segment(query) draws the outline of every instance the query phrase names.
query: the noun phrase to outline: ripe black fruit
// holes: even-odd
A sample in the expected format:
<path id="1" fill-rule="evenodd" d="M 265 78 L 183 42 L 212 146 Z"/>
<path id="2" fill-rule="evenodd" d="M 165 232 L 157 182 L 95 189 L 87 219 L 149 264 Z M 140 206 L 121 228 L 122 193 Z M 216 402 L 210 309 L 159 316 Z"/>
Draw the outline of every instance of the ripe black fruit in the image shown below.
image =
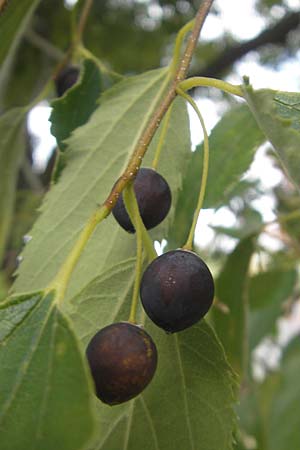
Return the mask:
<path id="1" fill-rule="evenodd" d="M 155 372 L 157 364 L 157 352 L 156 347 L 151 337 L 140 327 L 127 322 L 121 322 L 107 326 L 95 334 L 88 345 L 86 352 L 87 357 L 95 384 L 97 397 L 106 403 L 112 405 L 122 403 L 131 399 L 141 393 L 151 380 Z"/>
<path id="2" fill-rule="evenodd" d="M 143 306 L 147 314 L 154 323 L 168 332 L 175 332 L 183 330 L 194 324 L 202 318 L 208 311 L 212 303 L 214 295 L 214 282 L 211 274 L 207 266 L 194 252 L 179 249 L 181 250 L 170 251 L 156 258 L 147 268 L 144 273 L 141 281 L 140 294 Z"/>
<path id="3" fill-rule="evenodd" d="M 141 217 L 146 228 L 150 229 L 158 225 L 166 216 L 169 211 L 171 204 L 171 192 L 168 184 L 164 178 L 153 169 L 145 168 L 141 168 L 138 172 L 134 182 L 134 189 Z M 131 233 L 136 232 L 127 212 L 122 195 L 121 195 L 112 211 L 115 218 L 120 225 L 127 231 Z"/>
<path id="4" fill-rule="evenodd" d="M 70 88 L 77 82 L 79 75 L 79 68 L 74 66 L 69 66 L 60 72 L 58 76 L 56 77 L 55 82 L 57 94 L 59 97 L 61 96 Z"/>

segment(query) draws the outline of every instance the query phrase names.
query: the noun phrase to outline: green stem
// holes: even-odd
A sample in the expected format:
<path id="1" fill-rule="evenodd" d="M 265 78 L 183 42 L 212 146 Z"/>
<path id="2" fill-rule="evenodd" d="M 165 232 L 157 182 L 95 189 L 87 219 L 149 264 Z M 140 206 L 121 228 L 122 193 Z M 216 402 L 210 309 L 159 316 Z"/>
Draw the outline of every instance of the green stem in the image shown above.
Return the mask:
<path id="1" fill-rule="evenodd" d="M 165 141 L 166 136 L 169 125 L 172 109 L 173 105 L 172 103 L 166 114 L 164 120 L 156 149 L 152 164 L 152 169 L 156 170 L 158 165 L 163 145 Z"/>
<path id="2" fill-rule="evenodd" d="M 176 92 L 188 101 L 195 111 L 199 119 L 203 131 L 204 139 L 204 148 L 203 165 L 202 176 L 199 194 L 197 205 L 194 214 L 193 220 L 188 237 L 187 241 L 183 247 L 188 250 L 192 250 L 193 246 L 193 240 L 198 219 L 203 203 L 206 189 L 208 173 L 209 161 L 209 143 L 208 136 L 204 121 L 199 109 L 197 105 L 193 99 L 187 94 L 181 90 L 181 87 L 177 87 Z"/>
<path id="3" fill-rule="evenodd" d="M 219 89 L 227 93 L 233 94 L 240 97 L 244 98 L 243 92 L 241 86 L 237 85 L 233 85 L 224 81 L 218 79 L 203 77 L 192 77 L 183 81 L 179 84 L 180 88 L 184 91 L 186 91 L 196 87 L 214 87 Z"/>
<path id="4" fill-rule="evenodd" d="M 67 258 L 55 278 L 46 289 L 46 293 L 47 292 L 54 290 L 56 291 L 56 299 L 58 303 L 62 301 L 64 297 L 67 287 L 73 271 L 88 241 L 95 229 L 98 224 L 108 216 L 109 212 L 107 207 L 103 205 L 96 210 L 91 216 L 81 233 L 79 237 Z"/>
<path id="5" fill-rule="evenodd" d="M 170 71 L 173 76 L 175 73 L 180 60 L 182 47 L 184 39 L 186 36 L 186 34 L 192 30 L 195 24 L 195 19 L 193 19 L 181 28 L 177 35 L 175 43 L 172 62 L 170 67 Z"/>
<path id="6" fill-rule="evenodd" d="M 131 306 L 130 313 L 128 321 L 132 323 L 136 323 L 136 315 L 139 297 L 139 289 L 142 272 L 142 266 L 143 258 L 142 254 L 143 250 L 143 246 L 142 241 L 143 241 L 141 227 L 141 222 L 139 219 L 140 216 L 135 194 L 134 192 L 133 183 L 130 183 L 125 189 L 123 193 L 124 202 L 128 213 L 134 225 L 136 232 L 137 253 L 136 258 L 135 278 L 133 290 Z"/>

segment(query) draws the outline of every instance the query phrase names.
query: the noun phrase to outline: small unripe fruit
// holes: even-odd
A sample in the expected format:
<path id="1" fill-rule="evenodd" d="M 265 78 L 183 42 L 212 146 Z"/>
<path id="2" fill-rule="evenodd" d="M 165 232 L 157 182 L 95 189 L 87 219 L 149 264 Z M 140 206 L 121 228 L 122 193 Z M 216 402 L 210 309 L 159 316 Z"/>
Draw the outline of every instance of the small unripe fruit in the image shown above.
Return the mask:
<path id="1" fill-rule="evenodd" d="M 141 300 L 146 313 L 154 323 L 163 329 L 168 332 L 175 332 L 183 330 L 191 326 L 200 320 L 208 311 L 212 304 L 214 293 L 214 282 L 208 267 L 199 256 L 190 251 L 178 249 L 180 250 L 170 251 L 156 258 L 147 268 L 144 273 L 141 281 L 140 292 Z"/>
<path id="2" fill-rule="evenodd" d="M 76 83 L 79 77 L 79 72 L 80 74 L 79 68 L 74 66 L 70 66 L 68 67 L 67 67 L 59 73 L 55 80 L 57 95 L 60 97 L 70 88 Z"/>
<path id="3" fill-rule="evenodd" d="M 168 213 L 171 205 L 171 192 L 167 181 L 159 174 L 155 170 L 147 168 L 141 168 L 138 172 L 133 184 L 140 214 L 144 224 L 147 229 L 151 229 L 161 223 Z M 127 231 L 131 233 L 136 232 L 127 212 L 122 195 L 121 195 L 112 211 L 113 214 L 118 223 Z"/>
<path id="4" fill-rule="evenodd" d="M 92 375 L 95 385 L 97 397 L 105 403 L 112 405 L 123 403 L 133 398 L 142 392 L 149 383 L 153 377 L 157 366 L 157 352 L 156 347 L 151 337 L 139 326 L 126 322 L 121 322 L 107 326 L 96 333 L 89 343 L 86 352 Z"/>

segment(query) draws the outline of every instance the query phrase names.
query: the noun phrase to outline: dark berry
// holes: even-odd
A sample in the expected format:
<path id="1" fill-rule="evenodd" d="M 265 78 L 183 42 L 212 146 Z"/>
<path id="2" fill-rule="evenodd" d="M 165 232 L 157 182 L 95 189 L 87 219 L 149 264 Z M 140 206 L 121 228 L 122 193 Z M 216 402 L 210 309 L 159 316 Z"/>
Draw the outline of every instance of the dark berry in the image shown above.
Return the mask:
<path id="1" fill-rule="evenodd" d="M 55 82 L 57 94 L 59 97 L 61 96 L 70 88 L 76 83 L 79 77 L 79 72 L 80 74 L 79 68 L 74 66 L 69 66 L 60 72 L 58 76 L 56 77 Z"/>
<path id="2" fill-rule="evenodd" d="M 202 259 L 193 252 L 179 249 L 180 250 L 170 251 L 156 258 L 147 268 L 144 273 L 141 281 L 140 294 L 143 306 L 147 314 L 154 323 L 168 332 L 175 332 L 183 330 L 191 326 L 200 320 L 208 311 L 211 306 L 214 295 L 214 282 L 209 269 Z"/>
<path id="3" fill-rule="evenodd" d="M 158 225 L 165 218 L 169 211 L 171 204 L 171 192 L 167 181 L 159 174 L 155 170 L 148 168 L 141 168 L 138 172 L 134 182 L 134 189 L 141 217 L 146 228 L 150 229 Z M 127 231 L 131 233 L 136 232 L 127 212 L 122 195 L 121 195 L 112 211 L 115 218 L 120 225 Z"/>
<path id="4" fill-rule="evenodd" d="M 127 322 L 121 322 L 107 326 L 96 333 L 89 343 L 86 352 L 87 357 L 95 385 L 97 397 L 106 403 L 111 405 L 118 404 L 128 401 L 142 392 L 152 379 L 157 366 L 157 352 L 156 347 L 151 337 L 140 327 Z"/>

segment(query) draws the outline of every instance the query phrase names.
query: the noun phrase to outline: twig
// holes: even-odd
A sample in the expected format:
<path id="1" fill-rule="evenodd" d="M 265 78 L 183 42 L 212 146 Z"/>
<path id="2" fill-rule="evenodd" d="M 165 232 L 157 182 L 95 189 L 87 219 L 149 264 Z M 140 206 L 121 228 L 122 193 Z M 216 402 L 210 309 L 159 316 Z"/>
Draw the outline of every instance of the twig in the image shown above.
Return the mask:
<path id="1" fill-rule="evenodd" d="M 132 156 L 124 172 L 115 184 L 106 200 L 105 199 L 104 205 L 111 211 L 117 200 L 118 196 L 123 190 L 129 181 L 135 177 L 143 158 L 152 139 L 162 119 L 169 108 L 176 95 L 176 86 L 185 78 L 202 28 L 213 2 L 213 0 L 204 0 L 199 8 L 195 21 L 195 25 L 188 40 L 186 48 L 180 63 L 170 87 L 161 103 L 156 110 L 142 135 Z"/>
<path id="2" fill-rule="evenodd" d="M 77 29 L 77 37 L 78 41 L 80 41 L 82 37 L 83 32 L 85 28 L 87 21 L 93 2 L 93 0 L 86 0 L 84 5 L 82 11 L 79 21 Z"/>
<path id="3" fill-rule="evenodd" d="M 48 41 L 33 30 L 29 29 L 26 33 L 25 36 L 26 40 L 34 46 L 46 53 L 49 57 L 56 61 L 61 62 L 64 57 L 64 52 L 63 52 L 58 48 L 53 45 Z"/>

